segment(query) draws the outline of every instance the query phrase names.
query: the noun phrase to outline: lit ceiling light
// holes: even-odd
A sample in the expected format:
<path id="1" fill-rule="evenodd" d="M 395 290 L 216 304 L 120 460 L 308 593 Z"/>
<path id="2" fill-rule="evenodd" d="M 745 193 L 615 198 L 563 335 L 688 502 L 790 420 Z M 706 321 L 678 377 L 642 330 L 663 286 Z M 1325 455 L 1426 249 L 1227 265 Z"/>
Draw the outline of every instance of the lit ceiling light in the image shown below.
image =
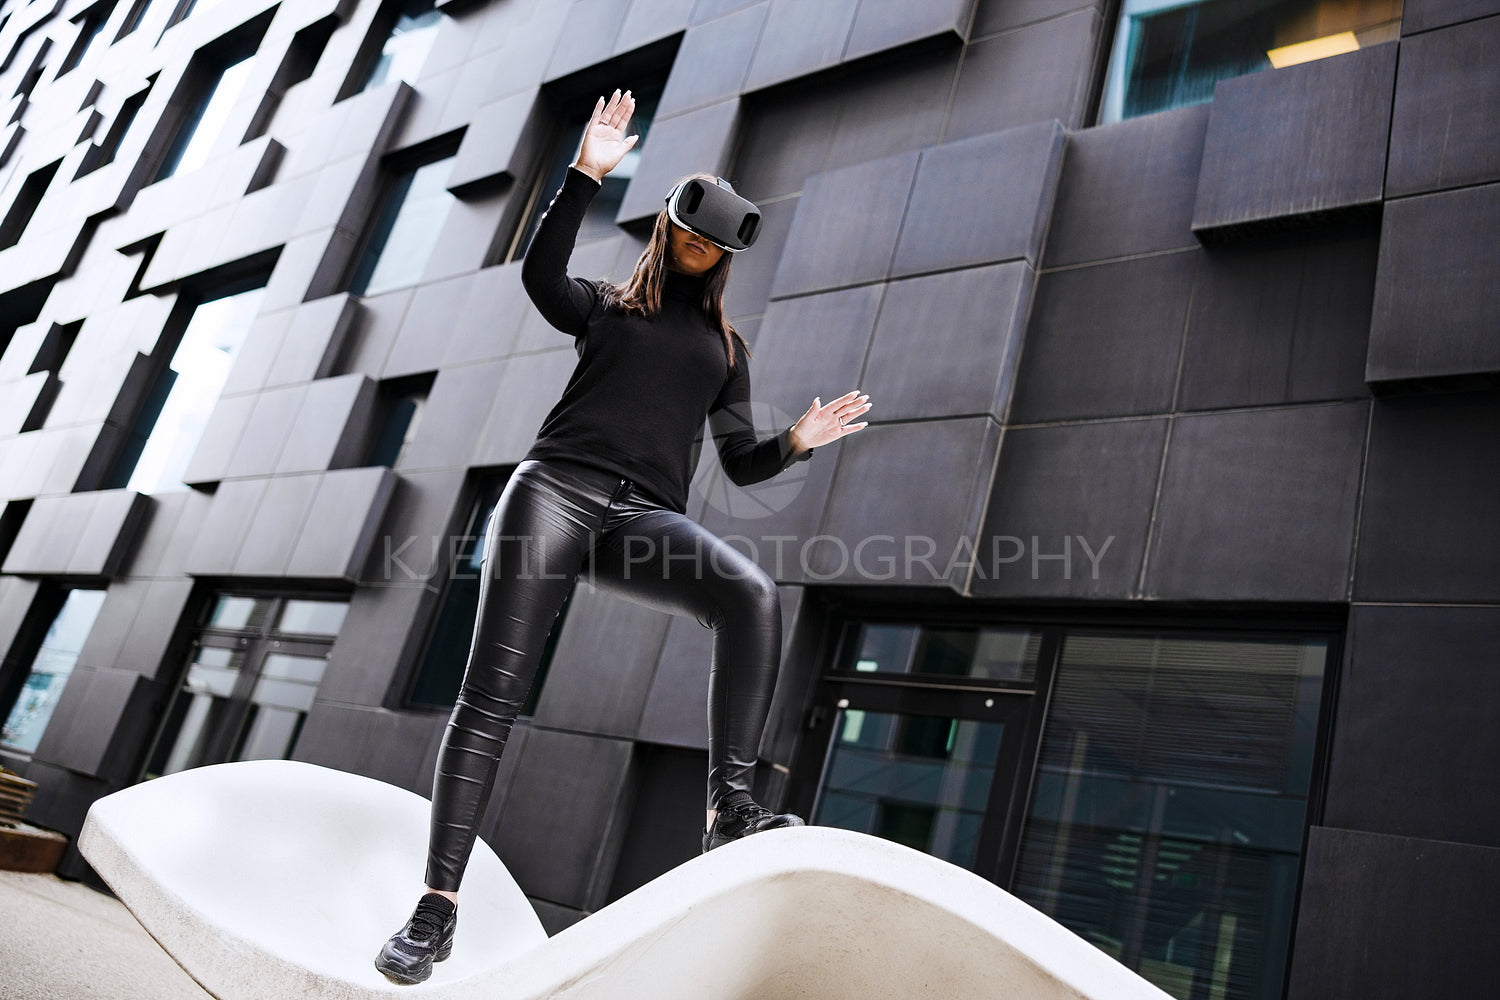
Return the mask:
<path id="1" fill-rule="evenodd" d="M 1281 68 L 1358 50 L 1359 45 L 1354 33 L 1350 31 L 1343 32 L 1269 50 L 1267 54 L 1274 68 Z"/>

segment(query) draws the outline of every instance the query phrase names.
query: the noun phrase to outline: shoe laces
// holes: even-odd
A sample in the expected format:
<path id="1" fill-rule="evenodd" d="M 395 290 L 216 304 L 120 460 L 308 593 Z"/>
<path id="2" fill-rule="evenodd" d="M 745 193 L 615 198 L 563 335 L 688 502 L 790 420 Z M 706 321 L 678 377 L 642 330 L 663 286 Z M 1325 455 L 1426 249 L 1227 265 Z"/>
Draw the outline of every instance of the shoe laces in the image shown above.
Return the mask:
<path id="1" fill-rule="evenodd" d="M 748 827 L 758 820 L 775 815 L 771 810 L 753 801 L 749 801 L 726 807 L 724 811 L 732 813 L 734 817 Z"/>
<path id="2" fill-rule="evenodd" d="M 419 903 L 414 912 L 410 922 L 411 930 L 408 936 L 415 940 L 435 939 L 443 930 L 447 920 L 447 916 L 435 907 L 425 903 Z"/>

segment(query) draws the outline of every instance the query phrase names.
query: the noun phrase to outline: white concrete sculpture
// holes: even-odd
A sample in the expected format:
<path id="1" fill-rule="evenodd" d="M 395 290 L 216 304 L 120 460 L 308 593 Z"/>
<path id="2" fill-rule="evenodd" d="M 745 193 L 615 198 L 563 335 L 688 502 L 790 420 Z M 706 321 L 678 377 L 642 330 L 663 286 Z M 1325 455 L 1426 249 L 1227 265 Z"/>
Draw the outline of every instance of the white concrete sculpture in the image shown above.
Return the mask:
<path id="1" fill-rule="evenodd" d="M 479 840 L 465 873 L 453 953 L 422 985 L 389 983 L 372 965 L 380 946 L 408 917 L 422 886 L 430 803 L 419 795 L 372 779 L 300 762 L 272 760 L 204 766 L 145 782 L 98 800 L 89 812 L 79 842 L 81 852 L 149 932 L 182 967 L 219 1000 L 386 997 L 615 1000 L 737 1000 L 919 998 L 1024 998 L 1034 1000 L 1169 1000 L 1163 992 L 1048 917 L 971 872 L 888 841 L 832 828 L 806 827 L 764 832 L 687 862 L 549 939 L 519 887 L 489 847 Z"/>

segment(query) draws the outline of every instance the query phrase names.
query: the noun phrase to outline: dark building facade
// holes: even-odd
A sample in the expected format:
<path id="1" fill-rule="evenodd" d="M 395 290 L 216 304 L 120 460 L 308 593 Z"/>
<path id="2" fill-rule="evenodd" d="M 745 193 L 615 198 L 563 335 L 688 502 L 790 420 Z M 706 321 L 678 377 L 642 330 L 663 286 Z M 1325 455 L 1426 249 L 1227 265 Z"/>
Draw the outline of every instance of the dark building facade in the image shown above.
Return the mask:
<path id="1" fill-rule="evenodd" d="M 0 656 L 0 762 L 40 784 L 28 821 L 76 836 L 94 799 L 140 780 L 217 761 L 285 756 L 373 776 L 426 794 L 472 638 L 485 519 L 575 365 L 573 343 L 541 321 L 519 286 L 519 258 L 601 92 L 632 88 L 642 140 L 592 203 L 570 270 L 590 278 L 628 275 L 672 180 L 694 170 L 718 170 L 763 210 L 763 237 L 734 263 L 726 306 L 749 343 L 760 436 L 854 387 L 872 395 L 871 426 L 752 489 L 727 483 L 711 444 L 703 448 L 687 513 L 754 556 L 781 585 L 784 664 L 756 779 L 764 801 L 935 854 L 991 879 L 1183 999 L 1488 996 L 1487 944 L 1500 934 L 1500 445 L 1500 3 L 1495 0 L 923 0 L 3 0 L 0 10 Z M 603 593 L 581 578 L 558 619 L 481 829 L 555 931 L 697 853 L 706 763 L 707 628 Z M 95 879 L 75 850 L 62 873 Z"/>

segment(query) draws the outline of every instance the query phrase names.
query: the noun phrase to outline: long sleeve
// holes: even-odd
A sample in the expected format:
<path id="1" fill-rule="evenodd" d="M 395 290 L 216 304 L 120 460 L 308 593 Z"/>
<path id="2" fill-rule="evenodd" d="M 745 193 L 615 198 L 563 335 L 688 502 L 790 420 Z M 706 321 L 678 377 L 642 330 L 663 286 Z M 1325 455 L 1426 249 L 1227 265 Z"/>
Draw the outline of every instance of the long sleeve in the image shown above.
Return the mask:
<path id="1" fill-rule="evenodd" d="M 567 169 L 563 183 L 543 217 L 524 256 L 521 272 L 523 286 L 540 313 L 550 324 L 562 332 L 577 336 L 584 332 L 587 320 L 598 299 L 597 286 L 586 279 L 570 277 L 566 271 L 586 209 L 602 185 L 572 166 Z"/>
<path id="2" fill-rule="evenodd" d="M 790 441 L 791 425 L 765 441 L 758 441 L 751 412 L 748 361 L 742 354 L 738 359 L 738 363 L 709 412 L 709 423 L 722 466 L 732 482 L 742 487 L 766 480 L 789 468 L 794 462 L 810 460 L 814 448 L 794 455 Z"/>

